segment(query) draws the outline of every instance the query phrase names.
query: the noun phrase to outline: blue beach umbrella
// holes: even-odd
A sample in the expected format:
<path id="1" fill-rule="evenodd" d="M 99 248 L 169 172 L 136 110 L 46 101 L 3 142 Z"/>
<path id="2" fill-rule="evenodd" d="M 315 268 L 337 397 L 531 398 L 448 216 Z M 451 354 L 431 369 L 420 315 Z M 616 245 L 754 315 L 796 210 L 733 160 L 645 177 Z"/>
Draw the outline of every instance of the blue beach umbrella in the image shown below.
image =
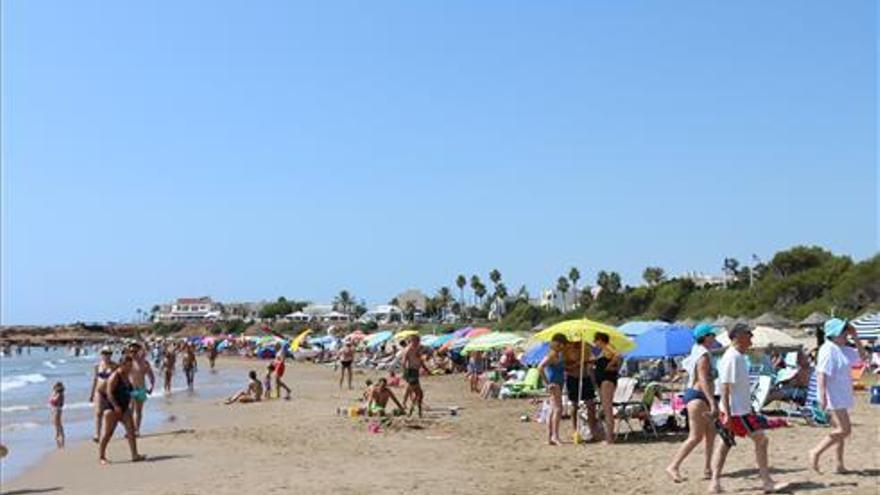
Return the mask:
<path id="1" fill-rule="evenodd" d="M 447 334 L 438 337 L 429 343 L 430 347 L 436 349 L 440 347 L 447 342 L 457 337 L 453 334 Z"/>
<path id="2" fill-rule="evenodd" d="M 669 323 L 662 321 L 642 321 L 634 320 L 617 327 L 621 332 L 632 337 L 636 337 L 655 328 L 661 328 L 670 326 Z"/>
<path id="3" fill-rule="evenodd" d="M 537 366 L 544 358 L 548 354 L 550 347 L 550 342 L 540 342 L 526 350 L 521 359 L 522 363 L 528 366 Z"/>
<path id="4" fill-rule="evenodd" d="M 645 332 L 636 337 L 636 348 L 624 356 L 628 359 L 658 359 L 685 355 L 689 354 L 694 343 L 692 331 L 689 327 L 682 325 L 672 325 L 668 324 Z"/>

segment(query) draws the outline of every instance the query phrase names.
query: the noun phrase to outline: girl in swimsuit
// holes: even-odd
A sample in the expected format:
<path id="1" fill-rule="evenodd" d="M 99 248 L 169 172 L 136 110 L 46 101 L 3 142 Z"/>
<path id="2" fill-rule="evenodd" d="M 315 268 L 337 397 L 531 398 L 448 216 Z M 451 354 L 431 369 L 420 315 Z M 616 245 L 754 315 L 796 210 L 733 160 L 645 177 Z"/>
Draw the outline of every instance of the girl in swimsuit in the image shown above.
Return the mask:
<path id="1" fill-rule="evenodd" d="M 100 440 L 99 447 L 99 462 L 103 465 L 110 463 L 106 458 L 106 449 L 118 423 L 122 422 L 125 428 L 133 462 L 143 461 L 145 457 L 139 454 L 137 450 L 135 431 L 133 420 L 129 405 L 131 399 L 130 395 L 132 388 L 128 378 L 132 363 L 132 356 L 125 356 L 119 365 L 110 376 L 104 387 L 100 392 L 103 418 L 103 435 Z"/>
<path id="2" fill-rule="evenodd" d="M 599 389 L 604 418 L 605 433 L 606 437 L 605 443 L 610 444 L 614 442 L 614 427 L 613 398 L 615 393 L 621 357 L 611 345 L 609 336 L 602 332 L 596 332 L 593 343 L 601 349 L 601 356 L 595 361 L 595 381 Z"/>
<path id="3" fill-rule="evenodd" d="M 548 444 L 553 445 L 560 445 L 559 430 L 562 414 L 562 389 L 564 382 L 564 363 L 562 351 L 568 341 L 564 334 L 559 333 L 552 336 L 550 350 L 539 366 L 539 372 L 547 385 L 550 396 L 551 411 L 548 423 Z"/>
<path id="4" fill-rule="evenodd" d="M 61 449 L 64 447 L 65 439 L 65 435 L 62 422 L 62 412 L 64 405 L 64 391 L 65 389 L 63 383 L 59 381 L 54 384 L 52 393 L 49 399 L 49 404 L 51 411 L 52 420 L 56 431 L 56 440 L 57 448 Z"/>
<path id="5" fill-rule="evenodd" d="M 102 390 L 116 365 L 112 360 L 112 351 L 107 345 L 100 350 L 101 359 L 94 369 L 93 377 L 89 401 L 94 405 L 95 415 L 95 434 L 93 438 L 94 443 L 98 443 L 101 435 L 103 420 L 103 412 L 97 392 Z"/>

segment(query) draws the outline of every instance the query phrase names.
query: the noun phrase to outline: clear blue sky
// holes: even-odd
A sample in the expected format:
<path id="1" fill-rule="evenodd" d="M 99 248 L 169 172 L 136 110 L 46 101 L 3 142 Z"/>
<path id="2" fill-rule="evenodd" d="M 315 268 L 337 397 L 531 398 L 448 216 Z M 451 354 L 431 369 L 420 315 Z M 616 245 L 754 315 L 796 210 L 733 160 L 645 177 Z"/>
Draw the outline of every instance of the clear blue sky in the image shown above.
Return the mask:
<path id="1" fill-rule="evenodd" d="M 646 265 L 660 265 L 673 275 L 689 269 L 718 273 L 723 257 L 765 256 L 799 243 L 819 244 L 860 260 L 878 251 L 877 113 L 877 14 L 873 1 L 603 2 L 120 2 L 9 0 L 2 2 L 2 322 L 7 324 L 128 319 L 140 308 L 181 296 L 209 295 L 221 300 L 257 300 L 281 295 L 326 302 L 343 287 L 372 303 L 383 303 L 408 286 L 432 292 L 457 276 L 500 269 L 511 291 L 525 283 L 534 294 L 576 265 L 590 281 L 599 269 L 616 270 L 634 284 Z"/>

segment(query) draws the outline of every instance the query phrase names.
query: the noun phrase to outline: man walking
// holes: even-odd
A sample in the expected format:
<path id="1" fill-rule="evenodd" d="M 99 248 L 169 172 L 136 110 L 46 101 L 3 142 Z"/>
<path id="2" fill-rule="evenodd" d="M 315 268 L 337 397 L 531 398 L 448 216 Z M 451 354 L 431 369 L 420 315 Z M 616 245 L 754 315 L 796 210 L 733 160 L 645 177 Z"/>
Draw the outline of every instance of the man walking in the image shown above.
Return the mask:
<path id="1" fill-rule="evenodd" d="M 746 323 L 736 323 L 728 333 L 731 343 L 718 365 L 721 400 L 721 421 L 725 429 L 735 437 L 749 437 L 754 442 L 756 459 L 764 493 L 776 493 L 787 488 L 788 484 L 775 482 L 770 476 L 768 454 L 769 441 L 763 429 L 763 418 L 752 412 L 748 367 L 745 355 L 752 344 L 752 331 Z M 713 464 L 712 477 L 709 488 L 709 493 L 721 493 L 722 489 L 720 480 L 726 457 L 732 445 L 725 442 L 718 442 Z"/>
<path id="2" fill-rule="evenodd" d="M 128 350 L 133 359 L 131 367 L 128 376 L 132 389 L 130 395 L 133 400 L 132 409 L 134 428 L 135 435 L 140 435 L 140 429 L 142 421 L 144 404 L 149 394 L 151 394 L 155 385 L 155 377 L 151 366 L 149 362 L 146 358 L 146 354 L 139 342 L 130 343 Z M 146 386 L 146 380 L 149 379 L 150 385 L 148 389 Z"/>

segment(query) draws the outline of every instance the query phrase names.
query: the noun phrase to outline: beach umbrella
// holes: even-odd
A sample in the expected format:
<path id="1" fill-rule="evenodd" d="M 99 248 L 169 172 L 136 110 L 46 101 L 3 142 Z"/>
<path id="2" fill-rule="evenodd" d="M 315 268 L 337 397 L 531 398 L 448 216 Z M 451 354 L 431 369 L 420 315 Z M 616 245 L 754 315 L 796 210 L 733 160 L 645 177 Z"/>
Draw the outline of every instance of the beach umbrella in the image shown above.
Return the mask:
<path id="1" fill-rule="evenodd" d="M 441 336 L 430 334 L 428 335 L 422 336 L 421 341 L 421 345 L 427 347 L 431 347 L 431 345 L 434 341 L 440 337 Z"/>
<path id="2" fill-rule="evenodd" d="M 533 335 L 531 339 L 534 341 L 544 341 L 549 342 L 555 334 L 560 333 L 566 336 L 569 341 L 582 342 L 592 342 L 597 332 L 601 332 L 608 335 L 613 348 L 622 353 L 628 352 L 635 348 L 635 342 L 614 327 L 586 319 L 574 319 L 555 324 Z"/>
<path id="3" fill-rule="evenodd" d="M 431 341 L 428 345 L 436 349 L 439 348 L 448 342 L 456 338 L 454 334 L 450 333 L 451 334 L 442 335 L 437 337 Z"/>
<path id="4" fill-rule="evenodd" d="M 290 350 L 293 352 L 298 351 L 303 341 L 312 331 L 311 329 L 306 329 L 295 337 L 290 344 Z"/>
<path id="5" fill-rule="evenodd" d="M 851 321 L 850 323 L 855 329 L 860 339 L 872 340 L 880 338 L 880 312 L 875 313 L 867 313 Z"/>
<path id="6" fill-rule="evenodd" d="M 633 320 L 618 327 L 618 330 L 628 336 L 632 337 L 636 337 L 644 333 L 655 329 L 669 326 L 669 323 L 661 321 L 643 321 Z"/>
<path id="7" fill-rule="evenodd" d="M 802 343 L 785 333 L 774 328 L 763 326 L 759 326 L 752 329 L 753 336 L 752 339 L 752 347 L 758 349 L 762 349 L 770 347 L 783 348 L 798 348 L 802 347 Z M 730 345 L 730 338 L 726 332 L 720 332 L 716 338 L 719 344 L 723 347 Z"/>
<path id="8" fill-rule="evenodd" d="M 360 330 L 357 330 L 344 337 L 344 340 L 351 342 L 359 342 L 365 339 L 366 335 Z"/>
<path id="9" fill-rule="evenodd" d="M 216 341 L 216 337 L 212 336 L 206 336 L 202 338 L 201 343 L 201 344 L 206 346 L 209 345 L 214 344 Z"/>
<path id="10" fill-rule="evenodd" d="M 394 339 L 396 340 L 400 340 L 408 338 L 414 336 L 419 335 L 419 334 L 418 330 L 404 330 L 394 335 Z"/>
<path id="11" fill-rule="evenodd" d="M 545 358 L 549 351 L 550 347 L 549 342 L 538 342 L 528 348 L 521 358 L 522 363 L 528 366 L 537 366 Z"/>
<path id="12" fill-rule="evenodd" d="M 636 349 L 625 356 L 630 359 L 658 359 L 686 355 L 690 353 L 694 340 L 691 329 L 682 325 L 659 326 L 640 335 L 635 339 Z"/>
<path id="13" fill-rule="evenodd" d="M 463 348 L 462 353 L 467 353 L 475 351 L 485 351 L 498 348 L 509 347 L 516 345 L 524 341 L 523 337 L 507 332 L 490 332 L 470 339 Z"/>
<path id="14" fill-rule="evenodd" d="M 460 337 L 454 338 L 449 340 L 442 344 L 439 348 L 440 351 L 453 349 L 457 349 L 462 347 L 467 344 L 468 338 L 466 337 Z"/>
<path id="15" fill-rule="evenodd" d="M 465 327 L 458 329 L 451 333 L 451 335 L 455 338 L 462 337 L 472 330 L 472 327 Z"/>
<path id="16" fill-rule="evenodd" d="M 368 347 L 375 347 L 385 342 L 391 338 L 393 334 L 391 331 L 381 331 L 371 335 L 365 339 L 364 344 Z"/>
<path id="17" fill-rule="evenodd" d="M 487 334 L 492 331 L 488 328 L 473 328 L 464 335 L 463 337 L 472 338 Z"/>
<path id="18" fill-rule="evenodd" d="M 610 343 L 617 351 L 624 353 L 632 350 L 635 346 L 634 342 L 616 328 L 584 318 L 566 321 L 555 324 L 533 335 L 531 340 L 549 342 L 557 334 L 564 334 L 569 341 L 581 342 L 581 356 L 586 356 L 586 347 L 587 341 L 592 341 L 599 331 L 609 336 Z M 582 389 L 584 360 L 581 358 L 578 391 L 578 403 L 580 403 Z M 577 426 L 578 432 L 580 427 L 580 415 L 577 415 Z"/>

